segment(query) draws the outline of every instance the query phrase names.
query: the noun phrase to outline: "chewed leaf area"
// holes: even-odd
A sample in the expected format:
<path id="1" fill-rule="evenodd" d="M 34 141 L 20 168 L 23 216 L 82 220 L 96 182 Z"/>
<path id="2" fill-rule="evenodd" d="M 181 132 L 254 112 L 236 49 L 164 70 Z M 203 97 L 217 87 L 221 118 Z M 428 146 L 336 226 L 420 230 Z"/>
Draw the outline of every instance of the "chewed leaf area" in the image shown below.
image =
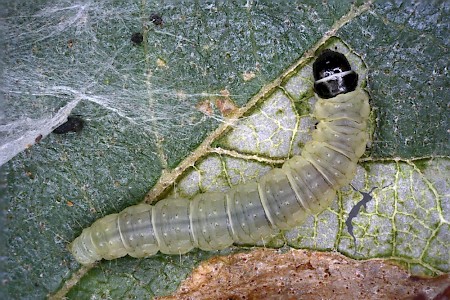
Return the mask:
<path id="1" fill-rule="evenodd" d="M 445 243 L 448 233 L 448 223 L 443 212 L 448 208 L 446 202 L 442 202 L 445 192 L 442 188 L 443 182 L 433 182 L 429 172 L 448 168 L 440 165 L 449 163 L 444 159 L 431 161 L 424 169 L 422 161 L 393 161 L 389 164 L 373 161 L 369 157 L 359 168 L 352 185 L 342 189 L 333 205 L 325 212 L 309 218 L 304 225 L 284 233 L 268 243 L 258 243 L 259 246 L 279 247 L 286 244 L 292 247 L 325 250 L 337 250 L 351 257 L 358 258 L 386 258 L 404 266 L 410 273 L 434 275 L 448 272 L 448 248 Z M 310 114 L 315 100 L 310 96 L 311 84 L 310 65 L 307 64 L 287 76 L 283 84 L 276 88 L 233 127 L 232 131 L 223 137 L 209 150 L 211 154 L 204 157 L 179 180 L 171 194 L 188 198 L 200 193 L 215 191 L 225 192 L 232 186 L 256 180 L 288 157 L 300 153 L 304 143 L 310 139 L 310 133 L 315 123 Z M 353 58 L 353 62 L 363 75 L 366 69 L 360 59 L 349 51 L 345 54 Z M 326 46 L 345 52 L 346 46 L 338 41 L 333 40 Z M 295 103 L 304 102 L 300 106 Z"/>
<path id="2" fill-rule="evenodd" d="M 309 217 L 303 225 L 276 238 L 271 243 L 262 243 L 258 245 L 278 247 L 286 243 L 291 247 L 324 250 L 335 250 L 355 258 L 388 258 L 406 266 L 408 270 L 414 274 L 439 274 L 449 271 L 449 251 L 445 241 L 449 236 L 449 225 L 445 213 L 449 209 L 444 174 L 433 179 L 433 170 L 440 172 L 448 168 L 448 159 L 437 159 L 425 164 L 426 168 L 421 169 L 417 166 L 425 166 L 422 161 L 404 161 L 378 162 L 367 158 L 358 168 L 357 175 L 349 186 L 342 189 L 329 209 L 318 215 Z M 300 70 L 295 72 L 260 105 L 255 108 L 252 113 L 240 120 L 230 133 L 223 137 L 212 151 L 212 155 L 202 160 L 178 182 L 174 190 L 175 194 L 184 197 L 191 197 L 199 192 L 218 191 L 227 191 L 231 186 L 256 180 L 275 166 L 280 165 L 287 157 L 301 153 L 302 145 L 311 138 L 310 133 L 314 128 L 315 120 L 310 117 L 314 98 L 300 98 L 308 93 L 312 85 L 311 68 L 308 63 Z M 364 83 L 366 71 L 364 64 L 359 58 L 351 53 L 345 45 L 338 41 L 332 40 L 327 47 L 346 53 L 352 63 L 359 72 Z M 372 197 L 349 219 L 352 210 L 360 205 L 364 195 Z M 295 102 L 303 102 L 301 110 L 296 109 Z"/>

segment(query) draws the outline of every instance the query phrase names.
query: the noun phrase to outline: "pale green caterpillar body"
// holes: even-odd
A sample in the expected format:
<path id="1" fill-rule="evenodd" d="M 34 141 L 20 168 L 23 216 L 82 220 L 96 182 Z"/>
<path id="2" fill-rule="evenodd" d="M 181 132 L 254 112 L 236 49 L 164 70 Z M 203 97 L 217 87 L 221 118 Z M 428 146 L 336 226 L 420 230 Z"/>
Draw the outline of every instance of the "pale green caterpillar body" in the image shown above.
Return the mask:
<path id="1" fill-rule="evenodd" d="M 301 224 L 307 216 L 321 212 L 329 206 L 338 189 L 350 183 L 355 175 L 358 160 L 363 155 L 368 140 L 367 125 L 370 110 L 368 94 L 357 86 L 358 76 L 351 68 L 345 56 L 337 52 L 326 50 L 318 58 L 313 66 L 315 82 L 314 88 L 318 96 L 313 113 L 318 122 L 312 134 L 312 140 L 306 143 L 301 154 L 288 159 L 280 168 L 273 169 L 261 177 L 258 181 L 234 186 L 227 193 L 209 192 L 196 195 L 193 199 L 175 198 L 163 199 L 154 205 L 142 204 L 129 207 L 119 213 L 105 216 L 95 222 L 70 244 L 70 249 L 77 261 L 83 264 L 90 264 L 102 259 L 113 259 L 128 255 L 135 257 L 147 257 L 155 254 L 159 251 L 168 254 L 183 254 L 195 248 L 206 250 L 214 250 L 223 249 L 235 243 L 253 244 L 262 241 L 267 241 L 282 230 L 289 230 Z"/>

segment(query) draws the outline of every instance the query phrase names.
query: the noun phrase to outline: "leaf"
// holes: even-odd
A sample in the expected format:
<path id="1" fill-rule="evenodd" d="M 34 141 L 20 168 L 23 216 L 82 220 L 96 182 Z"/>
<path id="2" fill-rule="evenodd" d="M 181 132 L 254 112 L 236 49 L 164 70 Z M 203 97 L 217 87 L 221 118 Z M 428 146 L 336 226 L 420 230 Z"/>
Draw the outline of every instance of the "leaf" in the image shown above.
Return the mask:
<path id="1" fill-rule="evenodd" d="M 433 278 L 421 278 L 415 277 L 413 281 L 406 270 L 387 261 L 379 260 L 369 260 L 359 261 L 351 259 L 335 252 L 325 252 L 298 250 L 291 250 L 285 252 L 259 248 L 247 253 L 240 253 L 210 259 L 201 263 L 182 284 L 175 294 L 165 297 L 160 297 L 159 300 L 217 299 L 350 299 L 357 297 L 361 299 L 395 299 L 400 295 L 408 297 L 416 297 L 420 295 L 426 295 L 433 299 L 446 294 L 449 290 L 448 286 L 449 276 L 444 275 Z"/>
<path id="2" fill-rule="evenodd" d="M 315 1 L 268 3 L 229 3 L 209 4 L 185 2 L 177 3 L 84 1 L 74 4 L 70 1 L 30 3 L 17 1 L 2 12 L 5 81 L 1 84 L 5 116 L 1 122 L 2 139 L 17 136 L 35 137 L 41 132 L 45 137 L 0 168 L 5 182 L 1 200 L 2 212 L 2 279 L 1 298 L 41 298 L 65 289 L 63 285 L 70 277 L 79 284 L 70 291 L 69 297 L 145 297 L 170 293 L 200 260 L 218 254 L 196 251 L 181 257 L 161 255 L 139 260 L 127 258 L 101 263 L 80 279 L 78 266 L 65 246 L 96 219 L 141 201 L 166 168 L 171 171 L 219 126 L 224 119 L 216 109 L 211 118 L 196 110 L 196 103 L 221 95 L 225 89 L 237 105 L 245 106 L 258 91 L 283 73 L 330 30 L 334 30 L 366 63 L 369 73 L 368 88 L 376 115 L 373 146 L 353 184 L 366 192 L 373 186 L 382 186 L 373 192 L 374 198 L 353 220 L 357 253 L 353 254 L 352 239 L 343 226 L 348 212 L 362 197 L 348 188 L 342 190 L 335 205 L 308 223 L 313 225 L 312 236 L 298 230 L 287 234 L 290 246 L 337 250 L 358 258 L 381 257 L 399 259 L 413 271 L 431 273 L 448 272 L 448 197 L 448 142 L 446 106 L 449 101 L 446 93 L 448 50 L 448 3 L 378 2 L 360 15 L 350 12 L 351 4 L 333 0 L 318 6 Z M 218 187 L 218 180 L 230 184 L 259 177 L 258 168 L 246 169 L 255 162 L 248 156 L 256 153 L 262 162 L 256 162 L 264 170 L 283 161 L 287 154 L 299 152 L 301 141 L 288 138 L 296 130 L 293 126 L 290 135 L 276 130 L 278 140 L 269 135 L 254 151 L 237 149 L 222 139 L 216 146 L 243 155 L 240 159 L 214 157 L 227 165 L 228 178 L 221 172 L 210 183 L 202 177 L 201 188 Z M 58 124 L 53 117 L 70 103 L 78 103 L 72 113 L 81 115 L 87 122 L 81 134 L 47 135 Z M 281 128 L 277 120 L 286 120 L 288 112 L 306 116 L 309 112 L 299 95 L 293 106 L 271 111 L 274 115 L 269 121 Z M 134 32 L 144 32 L 144 43 L 135 46 L 129 39 Z M 155 12 L 162 16 L 164 25 L 154 25 L 148 17 Z M 379 237 L 373 235 L 387 227 L 393 234 Z M 289 142 L 283 153 L 276 151 L 287 137 Z M 389 203 L 396 204 L 394 213 L 386 214 Z M 309 123 L 299 123 L 306 135 Z M 200 160 L 194 167 L 202 169 Z M 400 223 L 393 219 L 404 216 Z"/>

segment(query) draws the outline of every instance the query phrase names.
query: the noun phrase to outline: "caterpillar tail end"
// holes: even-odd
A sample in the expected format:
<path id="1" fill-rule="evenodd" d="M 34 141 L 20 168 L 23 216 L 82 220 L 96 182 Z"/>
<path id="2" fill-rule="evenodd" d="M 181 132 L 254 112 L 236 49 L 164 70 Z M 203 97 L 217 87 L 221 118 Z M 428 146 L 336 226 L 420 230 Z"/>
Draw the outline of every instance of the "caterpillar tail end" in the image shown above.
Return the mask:
<path id="1" fill-rule="evenodd" d="M 83 230 L 80 236 L 75 239 L 68 247 L 78 262 L 84 265 L 92 264 L 97 261 L 103 259 L 109 260 L 121 257 L 127 255 L 128 251 L 122 241 L 117 222 L 118 214 L 110 214 L 98 220 L 90 227 Z"/>
<path id="2" fill-rule="evenodd" d="M 81 235 L 76 238 L 73 242 L 68 245 L 68 250 L 72 253 L 74 257 L 80 264 L 85 265 L 90 265 L 102 259 L 100 255 L 94 251 L 91 250 L 96 248 L 93 245 L 90 232 L 90 227 L 83 230 Z"/>

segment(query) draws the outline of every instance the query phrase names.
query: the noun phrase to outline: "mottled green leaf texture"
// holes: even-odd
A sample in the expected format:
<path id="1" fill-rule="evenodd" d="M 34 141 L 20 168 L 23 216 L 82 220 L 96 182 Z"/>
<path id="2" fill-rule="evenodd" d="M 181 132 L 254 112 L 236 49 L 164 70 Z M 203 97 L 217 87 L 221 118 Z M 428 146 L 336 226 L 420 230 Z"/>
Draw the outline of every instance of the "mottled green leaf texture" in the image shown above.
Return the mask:
<path id="1" fill-rule="evenodd" d="M 0 12 L 0 88 L 0 204 L 1 210 L 0 299 L 41 299 L 55 294 L 73 299 L 124 298 L 147 298 L 171 293 L 199 262 L 210 257 L 244 249 L 236 247 L 219 252 L 194 251 L 181 257 L 159 254 L 147 259 L 123 258 L 111 261 L 103 261 L 83 274 L 66 246 L 95 220 L 142 201 L 161 176 L 172 171 L 195 151 L 202 151 L 199 159 L 180 176 L 171 179 L 169 193 L 188 198 L 200 192 L 228 190 L 231 186 L 256 179 L 291 156 L 299 153 L 315 125 L 311 113 L 314 102 L 311 69 L 314 51 L 322 47 L 336 47 L 348 57 L 371 97 L 371 131 L 373 138 L 351 185 L 339 191 L 332 206 L 319 215 L 308 218 L 305 224 L 275 238 L 270 246 L 338 251 L 350 257 L 361 259 L 378 258 L 393 259 L 414 274 L 436 275 L 450 272 L 449 178 L 450 172 L 448 81 L 450 5 L 447 1 L 376 1 L 370 5 L 361 1 L 209 1 L 158 1 L 88 0 L 26 1 L 2 1 Z M 242 117 L 204 148 L 198 146 L 228 121 L 218 98 L 248 110 Z M 70 113 L 85 120 L 82 131 L 57 135 L 51 131 L 63 123 Z M 258 91 L 272 86 L 270 92 L 258 98 Z M 137 33 L 142 33 L 142 42 L 130 38 Z M 152 21 L 154 13 L 162 17 L 162 22 Z"/>
<path id="2" fill-rule="evenodd" d="M 375 9 L 351 22 L 341 30 L 340 36 L 351 44 L 354 49 L 362 55 L 371 71 L 369 75 L 369 89 L 374 101 L 373 105 L 377 110 L 377 128 L 375 136 L 373 157 L 419 157 L 433 155 L 450 155 L 449 145 L 448 122 L 449 117 L 448 106 L 448 64 L 450 57 L 449 49 L 450 41 L 448 33 L 449 28 L 450 6 L 447 1 L 418 1 L 414 5 L 408 1 L 381 1 L 375 3 Z"/>

